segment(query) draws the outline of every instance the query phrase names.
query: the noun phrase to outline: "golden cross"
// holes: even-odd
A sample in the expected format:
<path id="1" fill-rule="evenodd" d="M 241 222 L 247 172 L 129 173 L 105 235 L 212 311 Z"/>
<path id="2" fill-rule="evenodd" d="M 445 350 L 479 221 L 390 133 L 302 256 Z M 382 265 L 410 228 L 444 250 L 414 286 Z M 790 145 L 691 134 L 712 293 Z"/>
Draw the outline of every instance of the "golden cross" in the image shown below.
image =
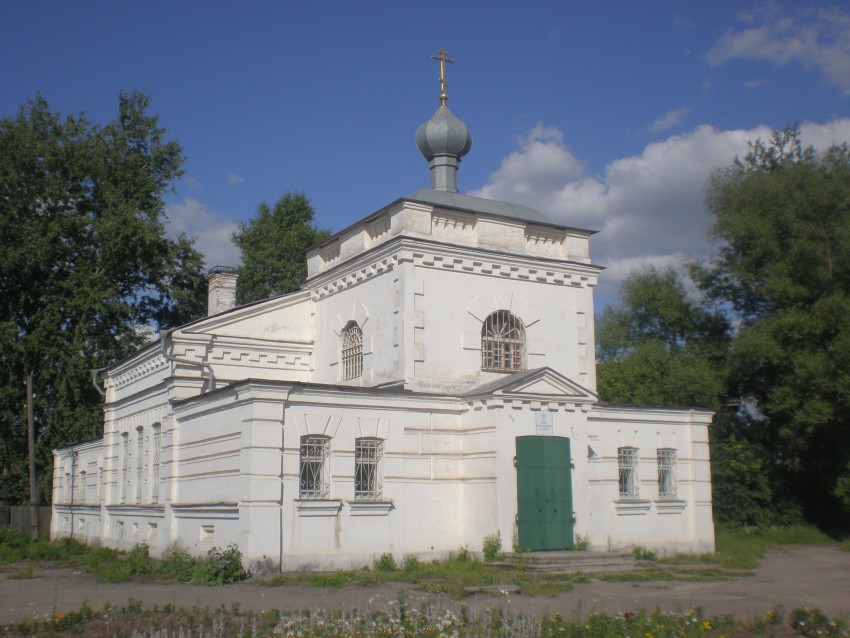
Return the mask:
<path id="1" fill-rule="evenodd" d="M 445 77 L 445 63 L 453 63 L 454 60 L 447 58 L 447 53 L 445 49 L 442 48 L 438 50 L 438 55 L 431 55 L 431 59 L 439 60 L 440 64 L 440 85 L 441 89 L 440 98 L 441 104 L 445 106 L 447 99 L 447 92 L 446 94 L 447 83 Z"/>

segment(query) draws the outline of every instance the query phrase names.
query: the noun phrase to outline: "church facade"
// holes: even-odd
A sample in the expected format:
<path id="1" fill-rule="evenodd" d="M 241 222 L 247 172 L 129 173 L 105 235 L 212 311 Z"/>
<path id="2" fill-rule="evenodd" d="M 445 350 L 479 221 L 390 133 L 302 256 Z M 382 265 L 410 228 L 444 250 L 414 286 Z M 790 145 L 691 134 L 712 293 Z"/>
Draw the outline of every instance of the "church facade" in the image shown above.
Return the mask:
<path id="1" fill-rule="evenodd" d="M 531 550 L 570 549 L 577 541 L 599 550 L 641 545 L 662 553 L 714 549 L 708 440 L 711 411 L 604 405 L 596 398 L 593 290 L 601 269 L 589 260 L 590 231 L 558 225 L 531 208 L 458 194 L 456 184 L 457 164 L 472 144 L 466 126 L 450 112 L 443 97 L 439 110 L 417 133 L 417 144 L 431 166 L 431 187 L 399 199 L 347 228 L 307 252 L 308 278 L 299 292 L 235 308 L 235 273 L 225 268 L 210 272 L 210 316 L 161 334 L 157 342 L 101 373 L 105 412 L 103 438 L 54 451 L 53 538 L 68 536 L 124 549 L 145 541 L 155 555 L 175 546 L 199 554 L 235 543 L 246 561 L 287 569 L 361 567 L 386 552 L 427 558 L 444 557 L 464 546 L 479 552 L 485 536 L 500 533 L 504 546 Z"/>

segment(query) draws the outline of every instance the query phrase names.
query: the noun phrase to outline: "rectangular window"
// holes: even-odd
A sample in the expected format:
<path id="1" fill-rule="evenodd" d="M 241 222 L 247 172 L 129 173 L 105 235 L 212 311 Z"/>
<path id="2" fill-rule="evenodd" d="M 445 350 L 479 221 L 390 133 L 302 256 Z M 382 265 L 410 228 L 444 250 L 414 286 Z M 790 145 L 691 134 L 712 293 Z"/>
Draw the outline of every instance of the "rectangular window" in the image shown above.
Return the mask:
<path id="1" fill-rule="evenodd" d="M 80 501 L 84 503 L 88 503 L 87 480 L 87 473 L 84 471 L 80 471 Z"/>
<path id="2" fill-rule="evenodd" d="M 161 425 L 157 423 L 152 426 L 152 441 L 153 449 L 151 463 L 151 502 L 155 504 L 159 502 L 160 459 L 161 457 Z"/>
<path id="3" fill-rule="evenodd" d="M 136 463 L 136 493 L 135 502 L 138 504 L 142 502 L 143 480 L 143 468 L 144 446 L 144 432 L 141 426 L 137 428 Z"/>
<path id="4" fill-rule="evenodd" d="M 300 456 L 300 468 L 299 499 L 323 499 L 328 497 L 329 489 L 329 474 L 327 465 L 329 456 L 329 437 L 308 435 L 301 437 Z"/>
<path id="5" fill-rule="evenodd" d="M 618 451 L 619 489 L 619 498 L 637 498 L 639 494 L 637 472 L 637 458 L 638 449 L 631 447 L 620 447 Z"/>
<path id="6" fill-rule="evenodd" d="M 659 498 L 676 498 L 677 494 L 676 465 L 677 458 L 675 449 L 657 449 L 658 483 Z"/>
<path id="7" fill-rule="evenodd" d="M 128 472 L 129 462 L 129 436 L 127 432 L 122 433 L 121 446 L 121 474 L 120 503 L 126 503 L 127 495 L 127 484 L 129 480 Z"/>
<path id="8" fill-rule="evenodd" d="M 358 438 L 355 442 L 355 500 L 379 500 L 382 496 L 381 462 L 383 447 L 383 440 L 374 438 Z"/>

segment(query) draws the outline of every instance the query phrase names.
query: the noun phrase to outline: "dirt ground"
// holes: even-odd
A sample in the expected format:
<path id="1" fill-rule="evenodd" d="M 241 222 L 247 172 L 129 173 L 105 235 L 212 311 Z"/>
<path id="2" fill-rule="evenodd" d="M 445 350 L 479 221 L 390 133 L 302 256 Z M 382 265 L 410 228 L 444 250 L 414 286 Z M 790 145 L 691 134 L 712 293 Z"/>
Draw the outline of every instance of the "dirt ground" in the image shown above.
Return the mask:
<path id="1" fill-rule="evenodd" d="M 445 607 L 467 606 L 470 610 L 503 609 L 513 614 L 573 613 L 576 609 L 619 613 L 657 606 L 668 612 L 700 606 L 707 615 L 733 615 L 739 618 L 751 618 L 781 604 L 787 613 L 798 606 L 817 606 L 831 616 L 850 612 L 850 554 L 833 547 L 815 547 L 805 546 L 767 553 L 754 575 L 721 582 L 690 582 L 614 583 L 595 580 L 553 597 L 533 597 L 520 594 L 475 594 L 458 601 L 446 596 L 413 591 L 410 585 L 392 584 L 376 587 L 349 587 L 338 589 L 299 587 L 266 587 L 249 582 L 217 587 L 207 587 L 176 583 L 136 582 L 117 584 L 98 583 L 92 575 L 62 568 L 36 568 L 32 579 L 14 580 L 0 574 L 0 625 L 79 609 L 85 600 L 91 608 L 100 609 L 104 604 L 125 605 L 131 597 L 146 606 L 169 604 L 215 608 L 238 603 L 243 609 L 266 610 L 340 609 L 383 610 L 404 590 L 411 604 L 416 605 L 423 600 Z"/>

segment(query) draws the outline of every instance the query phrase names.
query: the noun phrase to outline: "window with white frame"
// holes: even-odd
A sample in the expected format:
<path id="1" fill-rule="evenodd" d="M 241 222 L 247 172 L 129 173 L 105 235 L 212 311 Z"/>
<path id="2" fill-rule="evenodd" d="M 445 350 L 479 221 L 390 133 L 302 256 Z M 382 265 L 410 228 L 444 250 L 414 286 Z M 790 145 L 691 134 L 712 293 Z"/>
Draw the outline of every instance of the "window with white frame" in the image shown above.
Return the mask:
<path id="1" fill-rule="evenodd" d="M 127 495 L 127 484 L 129 480 L 129 455 L 130 451 L 129 446 L 129 435 L 126 431 L 121 434 L 121 476 L 120 503 L 126 503 Z"/>
<path id="2" fill-rule="evenodd" d="M 357 438 L 355 442 L 355 500 L 376 500 L 382 497 L 381 461 L 383 452 L 383 440 L 376 438 Z"/>
<path id="3" fill-rule="evenodd" d="M 677 454 L 675 449 L 664 448 L 657 450 L 658 482 L 658 492 L 659 498 L 676 498 L 677 494 L 676 466 L 677 464 Z"/>
<path id="4" fill-rule="evenodd" d="M 159 502 L 160 459 L 161 457 L 161 423 L 155 423 L 152 427 L 152 439 L 151 443 L 153 448 L 151 456 L 151 502 L 155 504 Z"/>
<path id="5" fill-rule="evenodd" d="M 520 319 L 506 310 L 499 310 L 489 315 L 484 322 L 481 334 L 482 364 L 482 370 L 499 371 L 520 371 L 524 369 L 526 344 L 525 329 Z"/>
<path id="6" fill-rule="evenodd" d="M 136 430 L 136 485 L 135 502 L 138 504 L 142 502 L 143 480 L 144 437 L 144 432 L 143 427 L 139 426 Z"/>
<path id="7" fill-rule="evenodd" d="M 363 338 L 362 331 L 356 322 L 350 321 L 345 327 L 341 335 L 342 339 L 341 362 L 342 380 L 348 380 L 361 377 L 363 366 L 363 347 L 362 349 Z"/>
<path id="8" fill-rule="evenodd" d="M 315 435 L 301 436 L 300 457 L 300 467 L 299 498 L 309 500 L 323 499 L 328 497 L 329 491 L 329 470 L 328 466 L 330 437 Z"/>
<path id="9" fill-rule="evenodd" d="M 620 498 L 637 498 L 639 495 L 637 471 L 638 449 L 633 447 L 618 447 L 619 494 Z"/>

